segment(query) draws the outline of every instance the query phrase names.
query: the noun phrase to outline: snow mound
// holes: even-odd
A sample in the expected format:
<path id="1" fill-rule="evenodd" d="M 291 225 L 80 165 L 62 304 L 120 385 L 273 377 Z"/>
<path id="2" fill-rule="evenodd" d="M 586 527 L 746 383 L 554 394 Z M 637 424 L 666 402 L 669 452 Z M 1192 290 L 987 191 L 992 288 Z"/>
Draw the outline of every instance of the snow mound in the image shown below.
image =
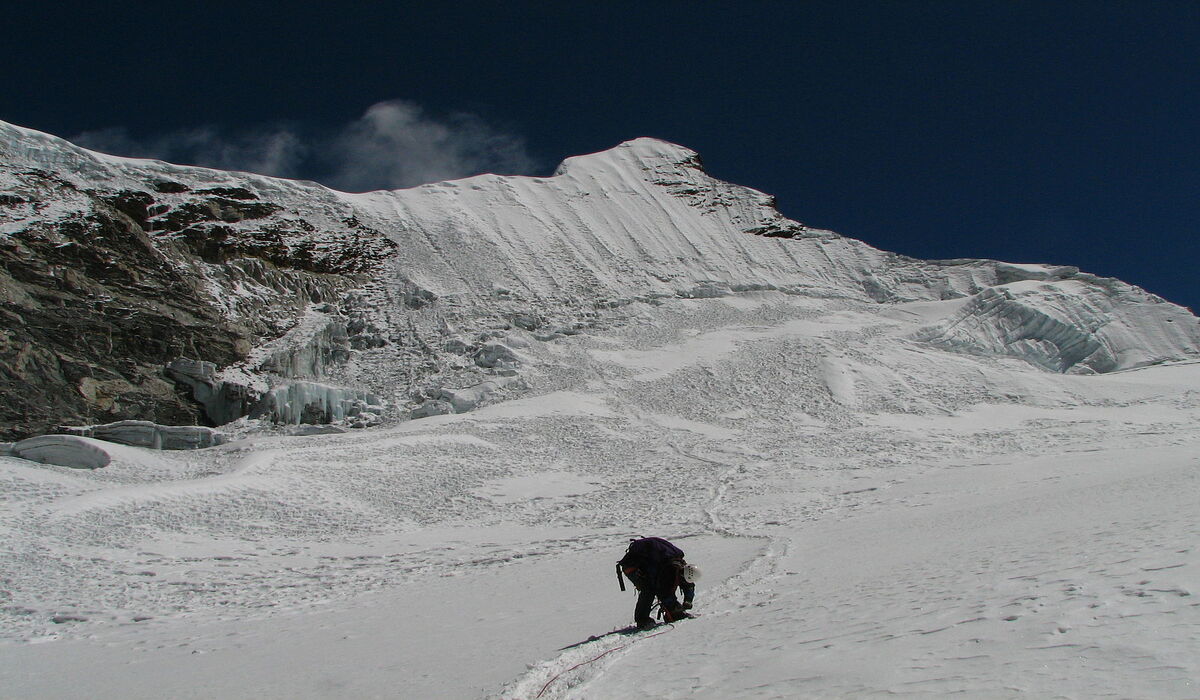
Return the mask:
<path id="1" fill-rule="evenodd" d="M 847 406 L 854 406 L 856 402 L 855 385 L 855 380 L 852 368 L 843 360 L 831 357 L 824 357 L 820 364 L 822 378 L 832 398 L 836 403 Z"/>
<path id="2" fill-rule="evenodd" d="M 110 455 L 93 441 L 79 437 L 67 435 L 43 435 L 16 442 L 12 447 L 12 454 L 26 460 L 78 469 L 94 469 L 106 467 L 111 461 Z"/>

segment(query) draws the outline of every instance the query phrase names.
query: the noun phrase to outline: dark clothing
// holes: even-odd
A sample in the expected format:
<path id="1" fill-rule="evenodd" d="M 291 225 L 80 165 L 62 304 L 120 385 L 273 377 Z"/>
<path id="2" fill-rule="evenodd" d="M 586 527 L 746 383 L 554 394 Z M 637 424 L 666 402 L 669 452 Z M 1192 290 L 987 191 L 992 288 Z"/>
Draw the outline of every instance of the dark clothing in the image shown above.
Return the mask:
<path id="1" fill-rule="evenodd" d="M 676 598 L 675 589 L 680 588 L 684 594 L 684 601 L 690 606 L 696 588 L 682 579 L 681 573 L 684 563 L 684 552 L 663 538 L 651 537 L 633 541 L 619 563 L 626 575 L 639 591 L 638 600 L 635 609 L 635 620 L 641 627 L 651 623 L 650 612 L 656 597 L 659 601 L 662 609 L 670 615 L 682 616 L 684 608 Z"/>

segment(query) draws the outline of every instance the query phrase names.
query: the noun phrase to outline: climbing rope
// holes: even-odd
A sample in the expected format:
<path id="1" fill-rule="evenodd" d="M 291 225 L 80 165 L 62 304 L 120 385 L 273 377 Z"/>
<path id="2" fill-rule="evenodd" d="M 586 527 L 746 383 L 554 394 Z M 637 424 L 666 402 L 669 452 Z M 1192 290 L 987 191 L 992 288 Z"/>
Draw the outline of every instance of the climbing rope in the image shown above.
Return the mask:
<path id="1" fill-rule="evenodd" d="M 669 629 L 652 634 L 613 648 L 606 651 L 595 657 L 579 663 L 558 673 L 548 681 L 534 698 L 541 698 L 550 685 L 561 676 L 580 667 L 594 662 L 613 652 L 627 647 L 631 645 L 636 641 L 646 639 L 664 634 L 669 631 Z"/>

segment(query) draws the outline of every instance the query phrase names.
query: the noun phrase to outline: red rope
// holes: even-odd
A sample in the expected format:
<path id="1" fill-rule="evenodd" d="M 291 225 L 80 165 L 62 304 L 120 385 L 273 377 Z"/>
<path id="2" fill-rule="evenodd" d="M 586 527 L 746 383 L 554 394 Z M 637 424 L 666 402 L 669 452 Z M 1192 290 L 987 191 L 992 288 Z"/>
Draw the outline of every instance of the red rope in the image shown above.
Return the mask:
<path id="1" fill-rule="evenodd" d="M 551 684 L 561 676 L 582 666 L 596 661 L 610 653 L 628 647 L 635 642 L 628 642 L 628 643 L 612 648 L 593 658 L 579 663 L 558 673 L 548 681 L 537 695 L 536 698 L 541 698 L 544 693 Z M 638 639 L 646 639 L 664 634 L 670 630 L 664 630 Z"/>

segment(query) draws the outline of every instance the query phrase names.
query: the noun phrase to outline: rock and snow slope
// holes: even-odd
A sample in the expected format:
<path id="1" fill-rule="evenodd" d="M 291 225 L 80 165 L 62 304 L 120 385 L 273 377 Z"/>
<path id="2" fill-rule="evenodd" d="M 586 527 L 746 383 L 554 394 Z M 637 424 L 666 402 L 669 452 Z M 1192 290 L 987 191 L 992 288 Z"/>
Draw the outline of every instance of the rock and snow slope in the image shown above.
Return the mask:
<path id="1" fill-rule="evenodd" d="M 482 384 L 513 368 L 480 361 L 479 353 L 515 328 L 533 332 L 533 342 L 626 322 L 634 302 L 726 296 L 767 290 L 838 303 L 886 306 L 915 301 L 964 300 L 913 333 L 912 338 L 950 351 L 1016 356 L 1056 372 L 1105 372 L 1195 356 L 1200 346 L 1200 325 L 1187 311 L 1119 281 L 1097 278 L 1072 268 L 975 260 L 919 261 L 876 250 L 861 242 L 787 220 L 774 209 L 770 196 L 708 177 L 694 151 L 645 137 L 593 155 L 570 158 L 549 178 L 483 176 L 395 191 L 345 194 L 307 183 L 100 155 L 37 132 L 0 123 L 0 254 L 5 255 L 4 309 L 14 320 L 0 349 L 18 381 L 44 385 L 32 403 L 14 384 L 5 391 L 17 409 L 1 417 L 13 434 L 37 425 L 21 415 L 39 412 L 41 424 L 138 418 L 170 422 L 201 419 L 220 424 L 246 412 L 289 421 L 304 408 L 262 404 L 268 390 L 294 381 L 325 386 L 325 404 L 338 407 L 366 391 L 390 404 L 395 414 L 452 390 Z M 161 367 L 181 358 L 214 364 L 216 372 L 200 378 L 200 393 L 216 397 L 201 409 L 181 398 L 162 377 Z M 65 312 L 77 320 L 72 333 L 58 320 Z"/>
<path id="2" fill-rule="evenodd" d="M 372 390 L 392 402 L 476 409 L 337 435 L 254 437 L 180 454 L 111 445 L 109 466 L 85 472 L 0 455 L 0 687 L 6 697 L 483 697 L 522 698 L 936 696 L 1194 697 L 1200 671 L 1197 528 L 1200 379 L 1196 317 L 1139 289 L 1067 268 L 978 261 L 917 262 L 780 218 L 765 195 L 708 178 L 691 151 L 647 138 L 566 162 L 553 178 L 480 177 L 394 192 L 342 194 L 309 184 L 99 156 L 38 133 L 3 125 L 4 362 L 14 388 L 27 376 L 120 412 L 123 401 L 190 411 L 154 365 L 189 356 L 171 370 L 223 411 L 259 391 L 290 412 L 293 394 L 325 407 Z M 643 639 L 586 638 L 627 624 L 634 601 L 617 591 L 611 567 L 631 535 L 675 538 L 709 573 L 700 591 L 701 618 Z M 114 344 L 71 341 L 60 318 L 64 308 Z M 521 398 L 489 404 L 488 391 Z"/>

